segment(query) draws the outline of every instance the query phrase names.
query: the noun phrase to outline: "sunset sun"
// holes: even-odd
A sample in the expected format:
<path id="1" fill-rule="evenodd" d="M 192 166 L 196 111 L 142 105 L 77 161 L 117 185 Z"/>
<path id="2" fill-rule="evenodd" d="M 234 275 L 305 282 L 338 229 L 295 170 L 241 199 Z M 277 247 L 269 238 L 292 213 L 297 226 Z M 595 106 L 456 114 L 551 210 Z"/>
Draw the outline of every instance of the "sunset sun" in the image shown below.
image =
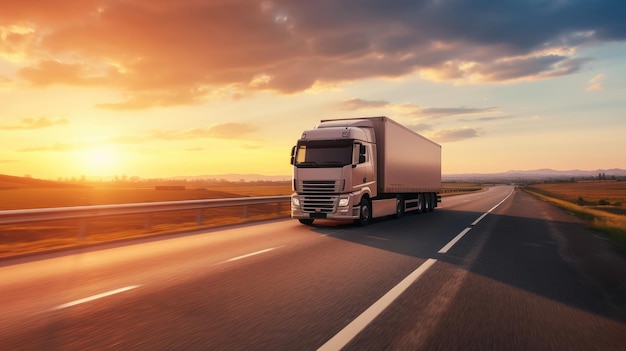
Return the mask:
<path id="1" fill-rule="evenodd" d="M 90 173 L 92 175 L 109 175 L 117 172 L 117 169 L 119 165 L 120 157 L 118 150 L 108 145 L 100 145 L 84 150 L 82 158 L 82 162 L 86 172 Z"/>

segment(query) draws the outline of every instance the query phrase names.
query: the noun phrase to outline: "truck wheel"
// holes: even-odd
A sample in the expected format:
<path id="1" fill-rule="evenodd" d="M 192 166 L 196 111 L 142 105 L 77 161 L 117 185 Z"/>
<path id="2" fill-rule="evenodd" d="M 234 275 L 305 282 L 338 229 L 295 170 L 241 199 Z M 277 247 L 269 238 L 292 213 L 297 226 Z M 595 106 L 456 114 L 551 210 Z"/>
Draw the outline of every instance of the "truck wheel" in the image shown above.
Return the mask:
<path id="1" fill-rule="evenodd" d="M 424 212 L 430 212 L 431 210 L 431 198 L 429 193 L 425 193 L 424 196 Z"/>
<path id="2" fill-rule="evenodd" d="M 421 213 L 424 212 L 424 195 L 423 193 L 419 193 L 417 199 L 417 213 Z"/>
<path id="3" fill-rule="evenodd" d="M 399 218 L 403 217 L 405 210 L 405 203 L 403 197 L 400 195 L 399 194 L 396 198 L 396 211 L 395 218 Z"/>
<path id="4" fill-rule="evenodd" d="M 359 219 L 355 219 L 355 224 L 362 226 L 364 226 L 368 225 L 371 221 L 371 204 L 369 200 L 365 198 L 361 200 L 359 207 Z"/>
<path id="5" fill-rule="evenodd" d="M 309 219 L 299 219 L 299 222 L 305 225 L 312 225 L 314 221 L 314 219 L 313 219 L 307 218 Z"/>
<path id="6" fill-rule="evenodd" d="M 429 193 L 430 199 L 430 205 L 431 203 L 429 210 L 431 212 L 433 212 L 435 208 L 437 203 L 436 204 L 437 199 L 436 198 L 436 194 L 434 193 Z"/>

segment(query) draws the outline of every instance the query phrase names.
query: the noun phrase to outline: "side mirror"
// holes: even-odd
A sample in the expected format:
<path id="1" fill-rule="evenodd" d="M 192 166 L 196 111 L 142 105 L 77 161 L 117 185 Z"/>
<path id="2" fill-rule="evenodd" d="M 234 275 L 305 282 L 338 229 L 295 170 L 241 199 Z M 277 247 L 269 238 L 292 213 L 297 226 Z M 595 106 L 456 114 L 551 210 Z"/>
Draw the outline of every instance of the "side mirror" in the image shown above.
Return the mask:
<path id="1" fill-rule="evenodd" d="M 359 163 L 365 163 L 366 159 L 365 154 L 360 154 L 359 157 Z"/>
<path id="2" fill-rule="evenodd" d="M 296 146 L 293 146 L 291 150 L 291 154 L 290 163 L 292 165 L 294 165 L 295 161 L 295 154 Z"/>

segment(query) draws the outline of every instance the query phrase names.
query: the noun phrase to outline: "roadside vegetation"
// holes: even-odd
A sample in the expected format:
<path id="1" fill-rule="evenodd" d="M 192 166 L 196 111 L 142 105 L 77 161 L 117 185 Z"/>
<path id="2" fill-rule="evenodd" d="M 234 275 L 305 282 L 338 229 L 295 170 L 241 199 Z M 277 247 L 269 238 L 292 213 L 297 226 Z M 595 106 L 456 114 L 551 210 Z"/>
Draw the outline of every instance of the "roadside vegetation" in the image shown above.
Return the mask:
<path id="1" fill-rule="evenodd" d="M 440 195 L 443 196 L 456 195 L 473 192 L 480 191 L 485 189 L 483 184 L 470 182 L 446 182 L 442 184 Z"/>
<path id="2" fill-rule="evenodd" d="M 251 205 L 245 209 L 241 206 L 207 209 L 203 211 L 203 223 L 199 227 L 196 222 L 197 210 L 162 212 L 147 215 L 141 214 L 90 218 L 84 222 L 86 235 L 81 237 L 81 224 L 79 220 L 60 220 L 0 225 L 0 257 L 12 256 L 26 253 L 107 242 L 125 239 L 188 231 L 283 217 L 289 216 L 289 204 L 272 205 Z M 206 187 L 175 187 L 152 184 L 153 188 L 97 187 L 80 186 L 74 187 L 40 187 L 42 184 L 16 184 L 0 189 L 0 210 L 9 210 L 60 207 L 189 200 L 234 198 L 239 197 L 286 195 L 291 193 L 291 182 L 220 182 Z"/>
<path id="3" fill-rule="evenodd" d="M 188 231 L 276 218 L 284 218 L 289 216 L 290 207 L 288 203 L 250 206 L 245 210 L 241 207 L 230 207 L 207 209 L 203 212 L 203 223 L 200 227 L 196 223 L 196 211 L 161 212 L 150 215 L 129 215 L 91 218 L 85 222 L 86 230 L 85 238 L 80 236 L 81 226 L 79 220 L 62 220 L 4 225 L 0 225 L 0 257 L 11 256 L 26 253 L 106 242 L 129 238 L 133 238 Z M 268 181 L 248 182 L 229 182 L 223 181 L 201 182 L 145 182 L 141 183 L 122 180 L 118 182 L 102 184 L 83 183 L 70 186 L 60 183 L 0 175 L 0 210 L 10 210 L 57 207 L 172 201 L 260 196 L 290 195 L 291 191 L 291 181 L 275 182 Z M 482 185 L 474 183 L 444 183 L 443 187 L 450 195 L 479 190 Z"/>
<path id="4" fill-rule="evenodd" d="M 523 188 L 526 192 L 530 193 L 543 200 L 549 202 L 574 214 L 585 221 L 589 227 L 611 240 L 617 245 L 622 254 L 626 255 L 626 182 L 620 181 L 603 180 L 599 181 L 569 182 L 536 184 Z"/>

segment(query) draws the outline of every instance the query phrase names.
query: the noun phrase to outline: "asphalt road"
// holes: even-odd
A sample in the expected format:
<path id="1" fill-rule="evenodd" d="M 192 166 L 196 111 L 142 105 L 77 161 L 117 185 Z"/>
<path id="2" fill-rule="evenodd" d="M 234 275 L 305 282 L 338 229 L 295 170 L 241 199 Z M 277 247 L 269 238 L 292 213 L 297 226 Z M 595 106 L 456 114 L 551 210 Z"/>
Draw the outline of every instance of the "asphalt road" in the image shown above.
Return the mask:
<path id="1" fill-rule="evenodd" d="M 572 253 L 570 233 L 596 239 L 572 217 L 509 186 L 499 186 L 480 193 L 447 197 L 435 212 L 377 221 L 366 228 L 320 221 L 312 228 L 291 220 L 283 220 L 100 247 L 3 261 L 0 265 L 0 350 L 327 350 L 596 350 L 626 350 L 626 322 L 611 302 L 611 294 Z"/>

